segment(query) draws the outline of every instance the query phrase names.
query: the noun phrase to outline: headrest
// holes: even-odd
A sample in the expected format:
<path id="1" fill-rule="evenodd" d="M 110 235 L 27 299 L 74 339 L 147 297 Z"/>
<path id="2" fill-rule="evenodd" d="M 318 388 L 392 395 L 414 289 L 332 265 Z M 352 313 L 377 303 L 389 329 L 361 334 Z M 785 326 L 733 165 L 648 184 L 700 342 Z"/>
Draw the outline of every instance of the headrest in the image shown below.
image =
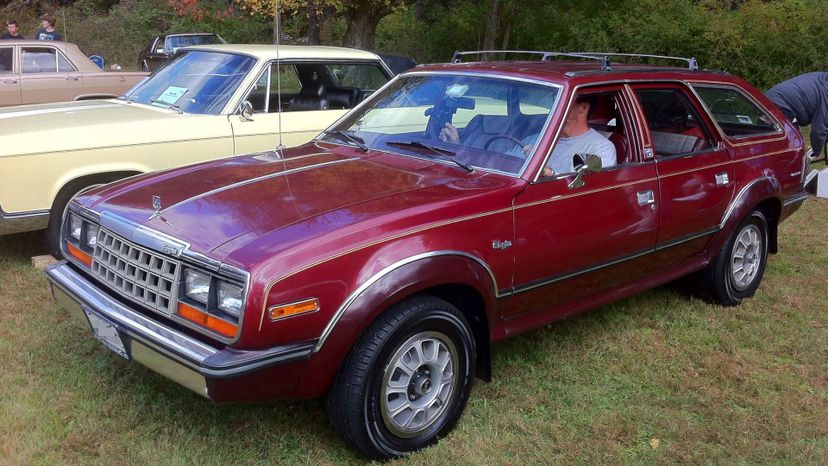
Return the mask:
<path id="1" fill-rule="evenodd" d="M 325 93 L 325 88 L 323 84 L 318 82 L 313 82 L 303 86 L 300 91 L 300 95 L 308 97 L 322 97 Z"/>

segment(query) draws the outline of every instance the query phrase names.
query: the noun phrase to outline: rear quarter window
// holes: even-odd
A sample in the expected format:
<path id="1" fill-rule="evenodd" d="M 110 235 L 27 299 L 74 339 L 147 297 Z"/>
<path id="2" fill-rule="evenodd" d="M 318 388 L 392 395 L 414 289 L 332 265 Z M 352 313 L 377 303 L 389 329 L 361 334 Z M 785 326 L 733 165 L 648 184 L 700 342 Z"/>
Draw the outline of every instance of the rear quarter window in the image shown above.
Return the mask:
<path id="1" fill-rule="evenodd" d="M 780 128 L 769 113 L 737 89 L 728 87 L 693 85 L 693 87 L 698 94 L 725 135 L 730 138 L 740 138 L 779 133 Z"/>

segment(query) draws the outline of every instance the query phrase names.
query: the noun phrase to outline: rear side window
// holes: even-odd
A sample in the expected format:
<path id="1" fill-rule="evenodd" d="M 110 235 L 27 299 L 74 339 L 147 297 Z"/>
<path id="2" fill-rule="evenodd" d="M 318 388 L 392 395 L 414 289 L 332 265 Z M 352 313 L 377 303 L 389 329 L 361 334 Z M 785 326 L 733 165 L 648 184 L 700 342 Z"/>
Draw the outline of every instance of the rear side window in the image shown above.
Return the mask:
<path id="1" fill-rule="evenodd" d="M 737 89 L 722 87 L 717 87 L 694 85 L 694 88 L 706 105 L 713 117 L 726 135 L 732 138 L 747 137 L 765 134 L 777 133 L 780 129 L 769 114 Z"/>
<path id="2" fill-rule="evenodd" d="M 635 91 L 645 115 L 652 137 L 654 149 L 657 156 L 666 156 L 681 155 L 706 150 L 712 147 L 711 139 L 700 119 L 698 113 L 685 94 L 681 90 L 674 88 L 663 88 L 661 89 L 639 89 Z"/>

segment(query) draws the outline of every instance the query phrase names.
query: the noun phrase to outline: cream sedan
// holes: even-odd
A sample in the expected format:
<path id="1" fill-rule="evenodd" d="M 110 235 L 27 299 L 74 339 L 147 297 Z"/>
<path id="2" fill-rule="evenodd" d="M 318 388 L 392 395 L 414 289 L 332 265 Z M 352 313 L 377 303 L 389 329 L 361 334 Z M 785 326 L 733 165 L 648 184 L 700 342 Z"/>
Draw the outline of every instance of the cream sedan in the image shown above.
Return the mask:
<path id="1" fill-rule="evenodd" d="M 303 144 L 392 78 L 392 74 L 377 55 L 363 51 L 330 47 L 251 45 L 215 45 L 186 48 L 167 65 L 117 99 L 36 105 L 0 109 L 0 235 L 47 228 L 47 238 L 54 253 L 65 206 L 75 194 L 91 187 L 147 172 L 232 155 Z"/>

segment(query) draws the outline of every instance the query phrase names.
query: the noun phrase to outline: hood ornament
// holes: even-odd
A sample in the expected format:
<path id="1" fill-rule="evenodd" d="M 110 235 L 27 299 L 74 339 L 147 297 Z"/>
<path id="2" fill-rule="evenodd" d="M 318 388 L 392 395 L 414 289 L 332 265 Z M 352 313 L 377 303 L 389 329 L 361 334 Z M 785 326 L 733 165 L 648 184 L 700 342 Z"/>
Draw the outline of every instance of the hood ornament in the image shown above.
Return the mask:
<path id="1" fill-rule="evenodd" d="M 154 209 L 155 209 L 153 214 L 149 217 L 149 221 L 150 220 L 160 215 L 162 207 L 161 200 L 160 196 L 154 195 L 152 197 L 152 205 Z"/>

